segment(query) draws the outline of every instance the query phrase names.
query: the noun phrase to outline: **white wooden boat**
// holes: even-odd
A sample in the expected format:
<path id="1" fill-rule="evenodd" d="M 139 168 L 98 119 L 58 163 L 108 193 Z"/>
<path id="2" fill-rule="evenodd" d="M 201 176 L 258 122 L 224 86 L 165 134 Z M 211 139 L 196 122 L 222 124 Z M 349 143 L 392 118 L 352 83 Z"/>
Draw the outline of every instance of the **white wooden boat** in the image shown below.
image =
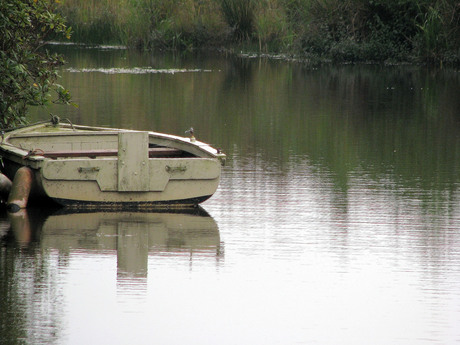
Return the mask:
<path id="1" fill-rule="evenodd" d="M 64 123 L 41 123 L 3 133 L 0 142 L 0 154 L 2 158 L 3 172 L 11 181 L 20 167 L 28 167 L 33 173 L 30 197 L 35 199 L 47 197 L 62 205 L 74 207 L 117 207 L 126 208 L 187 207 L 197 205 L 212 196 L 218 187 L 222 165 L 226 156 L 218 150 L 192 137 L 188 138 L 153 132 L 83 126 Z"/>

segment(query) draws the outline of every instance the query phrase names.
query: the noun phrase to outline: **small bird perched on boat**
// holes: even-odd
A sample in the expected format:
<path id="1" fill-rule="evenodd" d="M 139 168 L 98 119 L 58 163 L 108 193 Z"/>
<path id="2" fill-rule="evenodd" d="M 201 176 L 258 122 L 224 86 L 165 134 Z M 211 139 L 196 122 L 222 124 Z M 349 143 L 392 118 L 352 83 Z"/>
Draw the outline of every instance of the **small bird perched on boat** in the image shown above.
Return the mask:
<path id="1" fill-rule="evenodd" d="M 186 131 L 184 132 L 186 133 L 190 133 L 190 141 L 192 142 L 196 141 L 195 137 L 194 136 L 194 128 L 192 127 Z"/>

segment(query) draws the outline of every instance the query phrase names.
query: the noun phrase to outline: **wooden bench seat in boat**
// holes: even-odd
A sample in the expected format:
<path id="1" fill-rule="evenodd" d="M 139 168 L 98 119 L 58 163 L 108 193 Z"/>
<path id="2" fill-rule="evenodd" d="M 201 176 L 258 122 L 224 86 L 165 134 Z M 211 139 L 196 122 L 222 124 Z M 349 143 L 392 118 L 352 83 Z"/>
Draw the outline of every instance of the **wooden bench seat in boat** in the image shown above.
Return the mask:
<path id="1" fill-rule="evenodd" d="M 111 156 L 118 156 L 118 149 L 103 149 L 101 150 L 83 150 L 61 151 L 38 151 L 34 154 L 54 159 L 58 158 L 69 157 L 87 157 L 94 158 L 92 157 Z M 148 150 L 149 158 L 172 157 L 180 157 L 183 153 L 183 151 L 178 149 L 172 148 L 160 147 L 162 148 L 149 148 Z"/>

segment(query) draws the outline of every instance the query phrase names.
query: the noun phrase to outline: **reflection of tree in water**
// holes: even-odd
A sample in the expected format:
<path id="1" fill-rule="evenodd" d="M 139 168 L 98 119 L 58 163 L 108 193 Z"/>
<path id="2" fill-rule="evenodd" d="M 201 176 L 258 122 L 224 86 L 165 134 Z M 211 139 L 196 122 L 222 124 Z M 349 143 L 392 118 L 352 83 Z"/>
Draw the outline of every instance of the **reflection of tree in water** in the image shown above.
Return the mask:
<path id="1" fill-rule="evenodd" d="M 261 163 L 271 167 L 278 167 L 281 172 L 308 158 L 309 164 L 333 179 L 338 191 L 346 192 L 352 178 L 358 174 L 375 181 L 391 180 L 397 190 L 422 190 L 419 196 L 435 202 L 435 208 L 440 209 L 447 203 L 452 203 L 459 178 L 460 147 L 458 114 L 459 98 L 455 95 L 460 79 L 447 71 L 430 72 L 417 67 L 399 66 L 330 66 L 315 70 L 286 65 L 281 66 L 268 62 L 252 62 L 250 80 L 244 87 L 247 93 L 244 97 L 238 96 L 238 92 L 227 92 L 225 102 L 220 103 L 223 110 L 227 104 L 232 104 L 234 108 L 227 116 L 231 133 L 223 138 L 233 140 L 227 146 L 239 149 L 236 153 L 239 159 L 253 157 L 255 151 Z M 230 158 L 234 152 L 228 151 Z"/>
<path id="2" fill-rule="evenodd" d="M 239 58 L 235 57 L 228 60 L 225 73 L 225 77 L 222 82 L 222 89 L 221 94 L 224 95 L 231 90 L 233 90 L 241 93 L 242 97 L 246 94 L 254 76 L 254 66 L 250 60 L 245 58 Z"/>

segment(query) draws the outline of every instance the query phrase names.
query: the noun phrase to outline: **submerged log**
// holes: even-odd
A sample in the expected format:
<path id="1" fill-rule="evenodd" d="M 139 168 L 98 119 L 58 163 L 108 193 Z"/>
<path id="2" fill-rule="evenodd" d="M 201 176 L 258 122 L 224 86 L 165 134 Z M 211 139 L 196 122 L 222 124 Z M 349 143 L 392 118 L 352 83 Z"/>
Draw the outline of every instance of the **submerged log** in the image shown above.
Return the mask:
<path id="1" fill-rule="evenodd" d="M 26 167 L 20 167 L 17 171 L 14 178 L 10 194 L 8 199 L 7 206 L 10 212 L 17 212 L 18 210 L 26 208 L 28 203 L 29 197 L 32 187 L 34 177 L 34 173 L 30 168 Z"/>

